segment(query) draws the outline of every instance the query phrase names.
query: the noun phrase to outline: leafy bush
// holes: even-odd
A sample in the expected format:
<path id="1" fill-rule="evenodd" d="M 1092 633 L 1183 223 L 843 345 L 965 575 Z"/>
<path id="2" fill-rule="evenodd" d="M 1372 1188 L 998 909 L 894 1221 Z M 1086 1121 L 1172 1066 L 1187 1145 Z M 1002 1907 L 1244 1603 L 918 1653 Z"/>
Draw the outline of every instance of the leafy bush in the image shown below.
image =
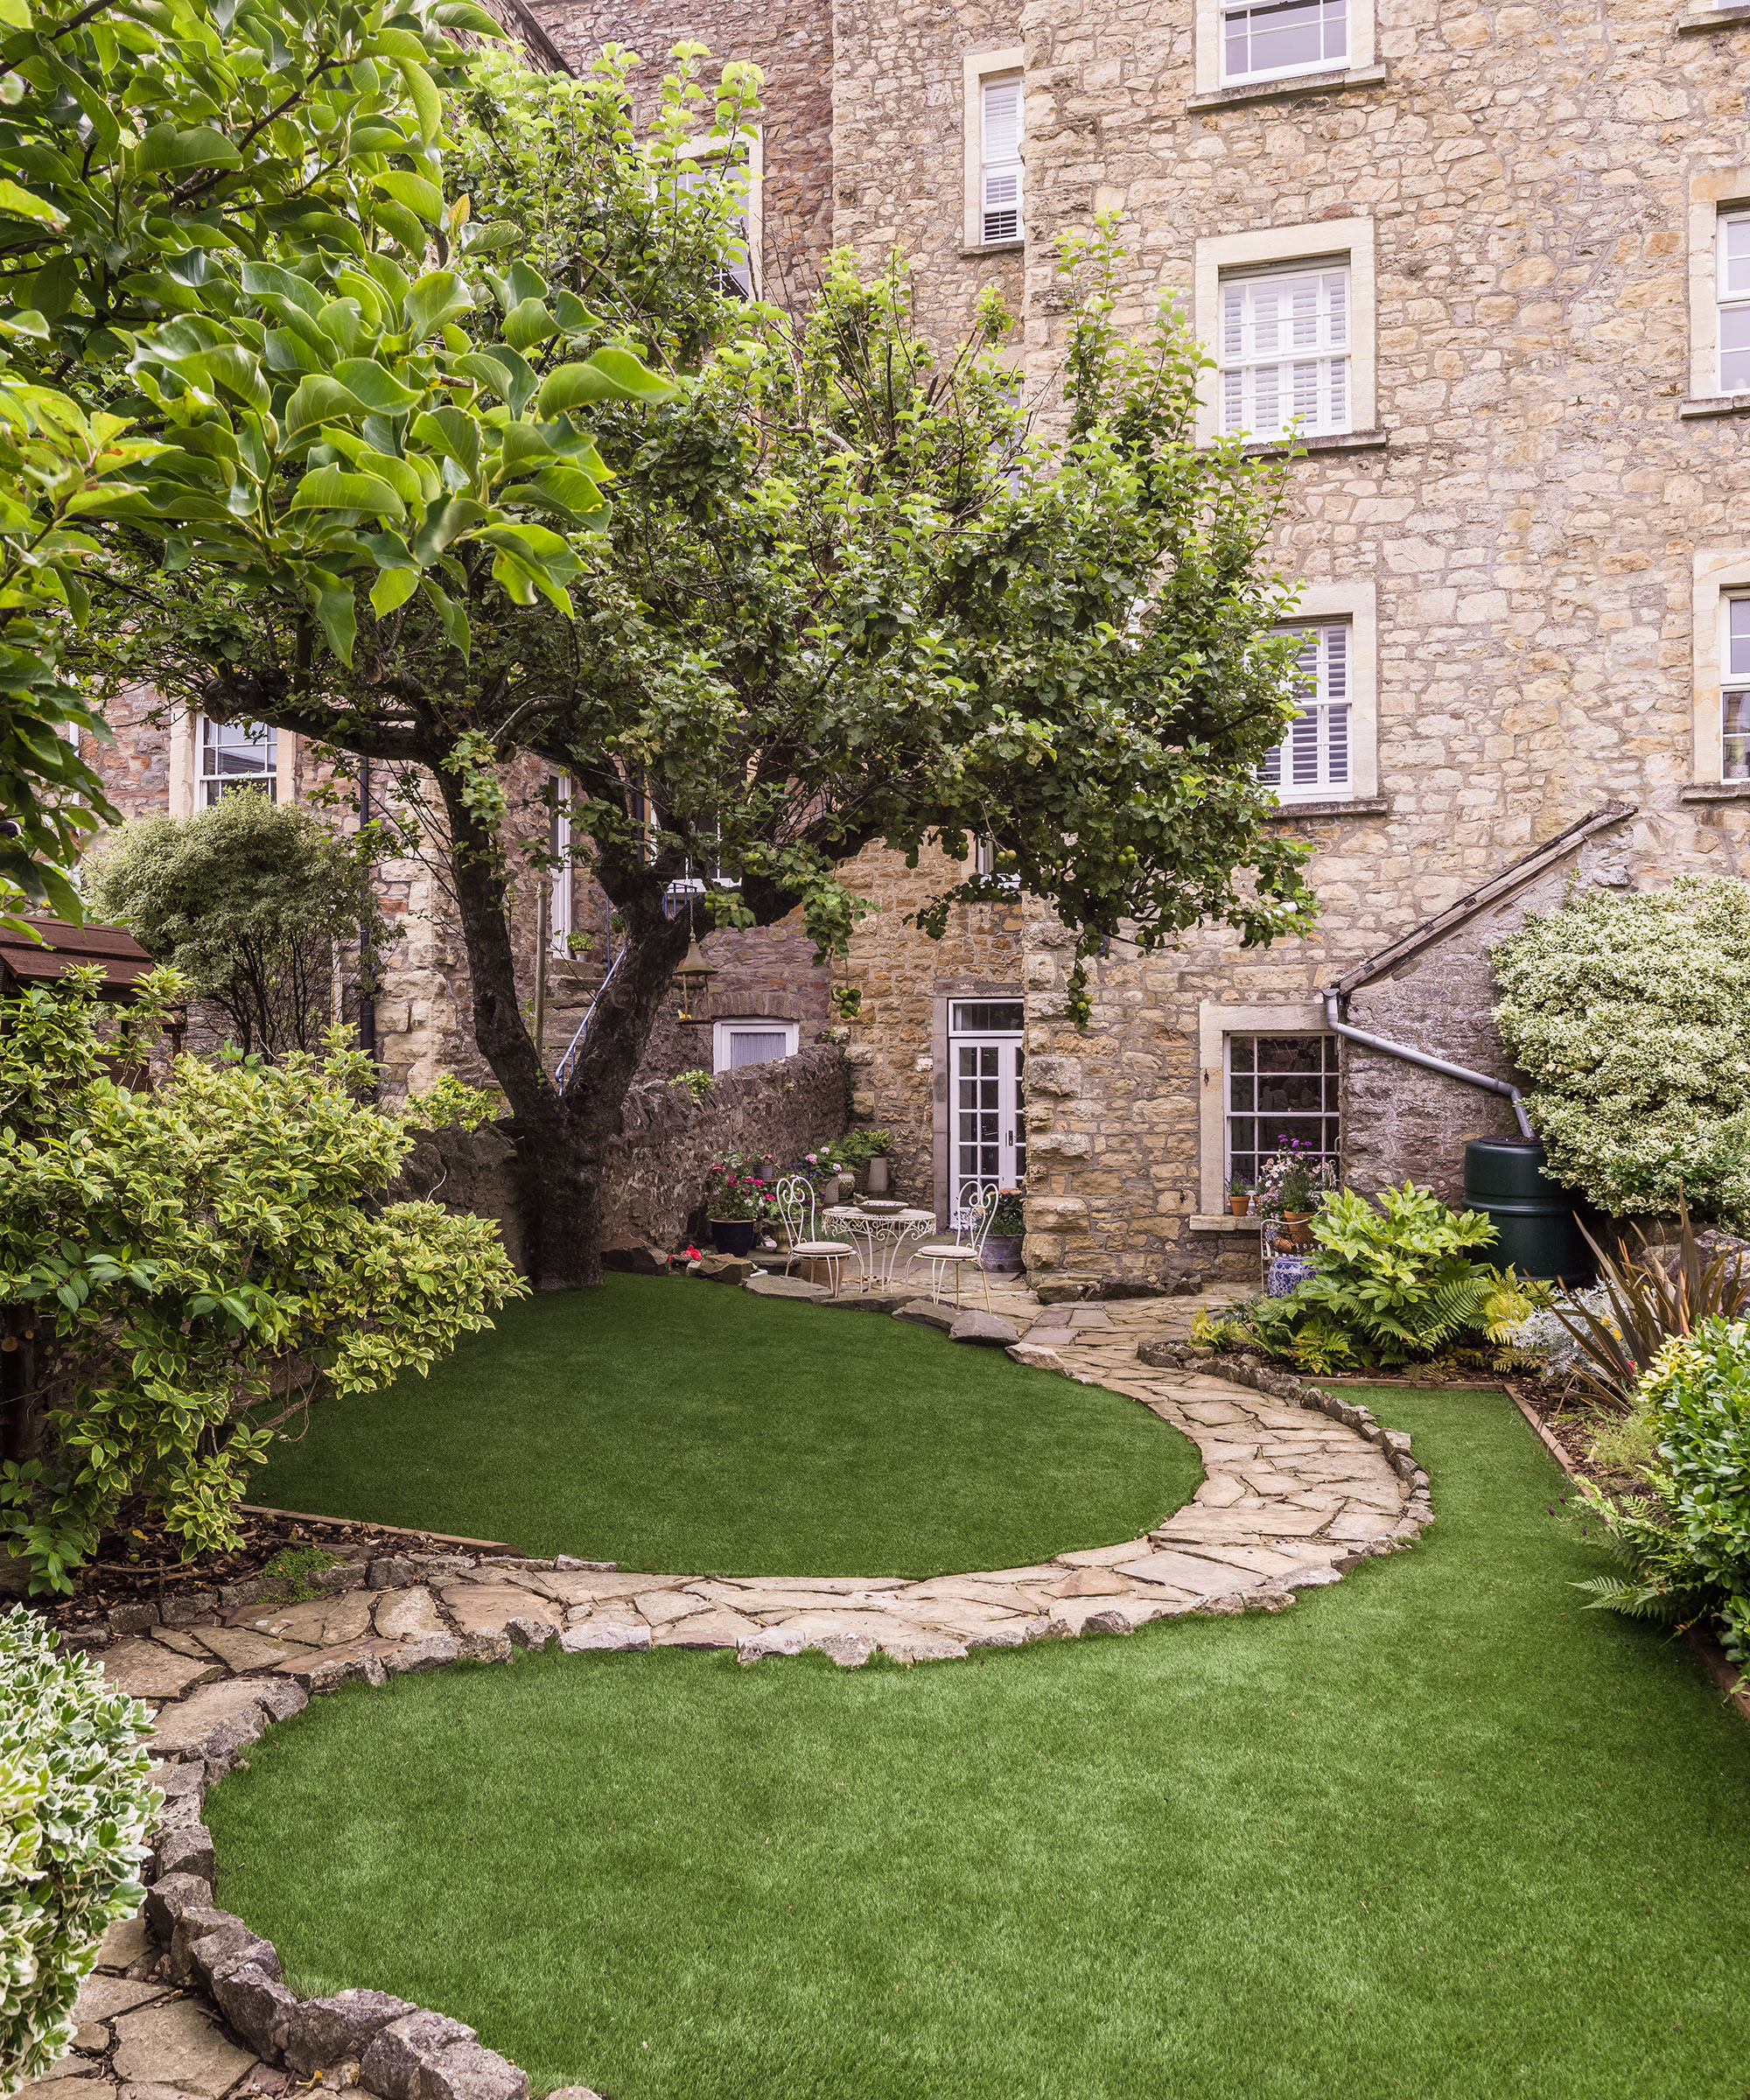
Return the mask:
<path id="1" fill-rule="evenodd" d="M 1614 1257 L 1592 1241 L 1601 1270 L 1597 1292 L 1554 1303 L 1554 1315 L 1573 1339 L 1576 1352 L 1570 1373 L 1592 1398 L 1617 1408 L 1628 1408 L 1652 1364 L 1672 1339 L 1689 1335 L 1709 1318 L 1737 1316 L 1750 1288 L 1739 1247 L 1729 1244 L 1705 1260 L 1684 1205 L 1676 1260 L 1668 1270 L 1657 1251 L 1643 1243 L 1636 1256 L 1620 1241 Z M 1605 1302 L 1594 1310 L 1595 1297 Z"/>
<path id="2" fill-rule="evenodd" d="M 1225 1322 L 1205 1324 L 1197 1338 L 1260 1348 L 1318 1374 L 1358 1364 L 1389 1366 L 1427 1360 L 1451 1348 L 1506 1340 L 1512 1328 L 1532 1312 L 1543 1295 L 1524 1278 L 1471 1260 L 1468 1251 L 1494 1242 L 1496 1228 L 1481 1213 L 1455 1213 L 1426 1189 L 1407 1181 L 1402 1189 L 1385 1188 L 1374 1202 L 1354 1190 L 1327 1196 L 1313 1222 L 1317 1270 L 1287 1297 L 1255 1301 Z"/>
<path id="3" fill-rule="evenodd" d="M 300 806 L 276 806 L 259 793 L 233 791 L 213 808 L 186 819 L 154 816 L 121 826 L 88 873 L 87 902 L 97 916 L 128 924 L 155 961 L 175 967 L 187 980 L 192 996 L 213 1002 L 228 1022 L 240 1047 L 277 1058 L 290 1050 L 316 1051 L 332 1019 L 332 943 L 356 943 L 364 927 L 372 956 L 390 935 L 356 840 L 334 832 Z"/>
<path id="4" fill-rule="evenodd" d="M 374 1075 L 369 1059 L 332 1043 L 324 1061 L 295 1052 L 273 1068 L 234 1054 L 214 1064 L 184 1055 L 155 1091 L 130 1092 L 110 1077 L 113 1057 L 139 1058 L 183 989 L 174 972 L 151 972 L 112 1034 L 96 1004 L 101 972 L 85 968 L 0 1006 L 0 1306 L 9 1306 L 23 1373 L 9 1400 L 8 1460 L 0 1469 L 0 1543 L 29 1557 L 34 1589 L 70 1588 L 67 1574 L 133 1497 L 192 1551 L 237 1544 L 232 1513 L 271 1432 L 248 1411 L 270 1398 L 282 1416 L 312 1394 L 375 1391 L 409 1367 L 423 1370 L 522 1288 L 490 1220 L 382 1199 L 421 1126 L 481 1118 L 485 1099 L 454 1082 L 391 1114 L 357 1100 Z"/>
<path id="5" fill-rule="evenodd" d="M 1698 1209 L 1733 1220 L 1750 1219 L 1750 886 L 1732 878 L 1679 877 L 1668 890 L 1618 897 L 1596 888 L 1572 894 L 1562 910 L 1536 917 L 1493 950 L 1493 966 L 1503 996 L 1494 1015 L 1505 1045 L 1536 1084 L 1529 1108 L 1547 1149 L 1550 1172 L 1606 1211 L 1620 1214 L 1675 1210 L 1681 1193 Z"/>
<path id="6" fill-rule="evenodd" d="M 19 1607 L 0 1618 L 0 2094 L 38 2077 L 65 2053 L 74 2034 L 70 2011 L 108 1925 L 131 1914 L 144 1896 L 136 1877 L 151 1812 L 161 1797 L 146 1783 L 150 1759 L 137 1745 L 151 1726 L 148 1708 L 110 1690 L 95 1663 L 78 1654 L 57 1654 L 49 1629 L 37 1615 Z"/>
<path id="7" fill-rule="evenodd" d="M 1704 1320 L 1694 1334 L 1669 1342 L 1643 1381 L 1636 1399 L 1656 1442 L 1656 1458 L 1642 1470 L 1657 1501 L 1634 1505 L 1613 1502 L 1590 1486 L 1581 1491 L 1627 1570 L 1627 1578 L 1600 1577 L 1579 1586 L 1592 1592 L 1593 1606 L 1676 1623 L 1712 1619 L 1731 1658 L 1741 1670 L 1750 1666 L 1750 1326 L 1715 1317 Z"/>

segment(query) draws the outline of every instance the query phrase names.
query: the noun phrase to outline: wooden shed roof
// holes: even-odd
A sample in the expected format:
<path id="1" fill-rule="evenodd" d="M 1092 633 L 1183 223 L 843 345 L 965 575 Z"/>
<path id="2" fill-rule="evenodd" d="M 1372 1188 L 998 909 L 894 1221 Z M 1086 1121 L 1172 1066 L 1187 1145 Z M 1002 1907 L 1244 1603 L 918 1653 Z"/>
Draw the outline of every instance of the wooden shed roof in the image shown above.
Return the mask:
<path id="1" fill-rule="evenodd" d="M 89 923 L 78 927 L 52 917 L 31 915 L 28 921 L 41 937 L 41 946 L 18 931 L 0 928 L 0 989 L 10 992 L 33 984 L 59 979 L 70 967 L 94 963 L 103 967 L 106 995 L 128 997 L 138 978 L 153 967 L 151 960 L 130 934 L 119 928 Z"/>

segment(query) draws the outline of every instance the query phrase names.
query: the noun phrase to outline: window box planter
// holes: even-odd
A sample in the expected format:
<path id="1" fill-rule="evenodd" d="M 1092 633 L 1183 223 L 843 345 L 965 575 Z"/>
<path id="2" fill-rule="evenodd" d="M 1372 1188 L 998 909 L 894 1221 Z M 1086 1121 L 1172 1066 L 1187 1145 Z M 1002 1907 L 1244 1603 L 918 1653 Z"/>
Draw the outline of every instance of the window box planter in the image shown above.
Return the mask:
<path id="1" fill-rule="evenodd" d="M 761 1228 L 760 1221 L 752 1219 L 720 1220 L 710 1218 L 707 1222 L 714 1249 L 723 1256 L 746 1256 L 752 1254 Z"/>

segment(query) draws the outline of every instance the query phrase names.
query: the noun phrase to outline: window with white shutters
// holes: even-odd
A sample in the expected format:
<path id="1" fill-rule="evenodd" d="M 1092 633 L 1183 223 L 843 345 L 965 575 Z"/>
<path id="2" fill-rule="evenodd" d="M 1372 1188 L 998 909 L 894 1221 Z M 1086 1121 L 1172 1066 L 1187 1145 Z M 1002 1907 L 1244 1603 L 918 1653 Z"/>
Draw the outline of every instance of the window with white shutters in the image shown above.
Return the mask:
<path id="1" fill-rule="evenodd" d="M 1347 620 L 1289 629 L 1303 637 L 1297 666 L 1302 693 L 1302 706 L 1280 745 L 1269 754 L 1260 776 L 1282 802 L 1344 799 L 1352 794 L 1350 626 Z"/>
<path id="2" fill-rule="evenodd" d="M 981 239 L 986 244 L 1022 239 L 1022 190 L 1023 83 L 1020 75 L 983 81 L 981 88 Z"/>
<path id="3" fill-rule="evenodd" d="M 1722 217 L 1718 226 L 1715 284 L 1718 301 L 1719 392 L 1723 395 L 1750 393 L 1750 213 Z"/>
<path id="4" fill-rule="evenodd" d="M 1721 606 L 1721 780 L 1750 780 L 1750 596 L 1725 598 Z"/>
<path id="5" fill-rule="evenodd" d="M 1348 53 L 1348 0 L 1277 0 L 1274 4 L 1224 6 L 1222 10 L 1222 77 L 1229 82 L 1329 70 L 1347 65 Z"/>
<path id="6" fill-rule="evenodd" d="M 1345 258 L 1222 277 L 1220 295 L 1220 428 L 1223 433 L 1244 433 L 1255 439 L 1336 433 L 1351 429 L 1349 267 Z"/>

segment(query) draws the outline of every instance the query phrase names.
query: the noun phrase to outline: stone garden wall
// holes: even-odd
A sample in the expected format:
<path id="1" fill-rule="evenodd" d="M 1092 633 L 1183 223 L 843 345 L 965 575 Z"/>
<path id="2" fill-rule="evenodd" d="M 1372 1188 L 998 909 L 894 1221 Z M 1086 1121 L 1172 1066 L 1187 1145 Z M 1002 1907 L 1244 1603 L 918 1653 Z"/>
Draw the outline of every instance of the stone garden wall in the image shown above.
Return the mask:
<path id="1" fill-rule="evenodd" d="M 670 1250 L 681 1240 L 702 1197 L 707 1168 L 727 1151 L 770 1152 L 786 1164 L 846 1128 L 846 1088 L 844 1054 L 835 1045 L 810 1045 L 793 1057 L 724 1074 L 698 1102 L 683 1088 L 654 1082 L 634 1086 L 625 1102 L 622 1133 L 609 1144 L 605 1243 L 641 1240 Z M 514 1147 L 500 1124 L 471 1133 L 448 1129 L 419 1138 L 390 1194 L 397 1199 L 433 1199 L 452 1212 L 469 1212 L 499 1220 L 508 1253 L 521 1272 L 527 1272 L 527 1235 L 515 1172 Z"/>

